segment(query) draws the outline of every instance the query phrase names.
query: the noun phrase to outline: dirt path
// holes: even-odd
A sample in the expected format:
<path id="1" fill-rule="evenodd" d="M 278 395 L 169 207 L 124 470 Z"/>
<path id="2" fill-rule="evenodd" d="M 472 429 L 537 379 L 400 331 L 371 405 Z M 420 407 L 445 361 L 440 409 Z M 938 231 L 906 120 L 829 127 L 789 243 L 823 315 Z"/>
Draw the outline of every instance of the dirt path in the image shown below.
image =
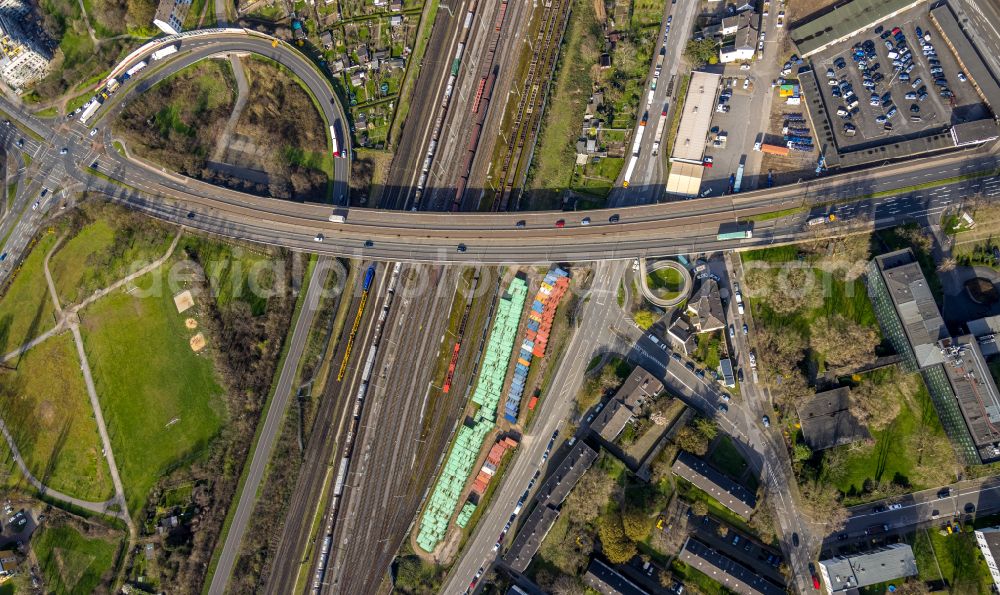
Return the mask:
<path id="1" fill-rule="evenodd" d="M 230 145 L 230 141 L 233 131 L 246 103 L 248 96 L 248 86 L 243 67 L 240 58 L 235 55 L 230 55 L 229 57 L 237 84 L 238 96 L 231 114 L 227 122 L 223 132 L 219 137 L 212 155 L 211 161 L 218 162 L 222 162 L 225 153 L 225 149 Z"/>

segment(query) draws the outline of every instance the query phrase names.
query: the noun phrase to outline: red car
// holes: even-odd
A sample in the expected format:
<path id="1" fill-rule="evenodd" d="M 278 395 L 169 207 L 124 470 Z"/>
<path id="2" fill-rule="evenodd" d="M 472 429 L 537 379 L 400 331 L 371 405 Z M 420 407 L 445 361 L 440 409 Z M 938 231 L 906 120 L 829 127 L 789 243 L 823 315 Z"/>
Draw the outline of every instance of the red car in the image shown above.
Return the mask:
<path id="1" fill-rule="evenodd" d="M 703 166 L 706 168 L 712 168 L 713 166 L 713 158 L 710 156 L 708 156 L 704 158 L 703 162 Z"/>
<path id="2" fill-rule="evenodd" d="M 565 226 L 565 220 L 563 219 L 559 219 L 554 225 L 558 228 L 564 228 Z"/>
<path id="3" fill-rule="evenodd" d="M 895 27 L 891 30 L 891 34 L 894 36 L 901 32 L 901 30 L 899 27 Z"/>
<path id="4" fill-rule="evenodd" d="M 813 573 L 811 577 L 812 579 L 814 589 L 818 589 L 817 590 L 821 589 L 821 584 L 819 580 L 819 579 L 815 573 Z"/>

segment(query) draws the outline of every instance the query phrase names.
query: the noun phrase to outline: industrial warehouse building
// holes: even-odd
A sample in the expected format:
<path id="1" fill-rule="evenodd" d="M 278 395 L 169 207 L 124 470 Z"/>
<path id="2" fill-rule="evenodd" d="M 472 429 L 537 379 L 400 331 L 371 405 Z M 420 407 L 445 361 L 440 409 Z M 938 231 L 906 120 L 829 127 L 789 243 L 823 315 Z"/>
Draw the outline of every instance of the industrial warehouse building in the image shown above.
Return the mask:
<path id="1" fill-rule="evenodd" d="M 869 295 L 884 335 L 891 343 L 901 357 L 903 370 L 921 372 L 944 428 L 965 463 L 971 465 L 1000 460 L 1000 432 L 994 429 L 1000 422 L 1000 395 L 990 373 L 977 341 L 972 335 L 951 337 L 941 316 L 928 284 L 912 251 L 905 249 L 876 257 L 869 265 L 866 276 Z"/>
<path id="2" fill-rule="evenodd" d="M 915 575 L 918 571 L 912 549 L 908 544 L 897 543 L 860 555 L 844 557 L 836 557 L 819 561 L 819 567 L 824 579 L 823 583 L 827 593 L 856 593 L 861 588 Z"/>
<path id="3" fill-rule="evenodd" d="M 996 114 L 1000 106 L 1000 88 L 989 69 L 982 60 L 975 45 L 969 40 L 948 4 L 943 3 L 930 11 L 931 20 L 937 28 L 943 39 L 955 55 L 959 65 L 966 73 L 970 82 L 990 109 Z"/>
<path id="4" fill-rule="evenodd" d="M 718 88 L 722 78 L 720 74 L 696 71 L 692 74 L 677 133 L 675 138 L 670 159 L 670 170 L 666 189 L 668 194 L 690 197 L 698 195 L 704 171 L 703 160 L 704 150 L 714 111 Z"/>
<path id="5" fill-rule="evenodd" d="M 803 58 L 810 56 L 851 37 L 885 19 L 894 16 L 920 4 L 924 0 L 849 0 L 834 6 L 831 10 L 797 25 L 790 30 L 790 36 Z"/>

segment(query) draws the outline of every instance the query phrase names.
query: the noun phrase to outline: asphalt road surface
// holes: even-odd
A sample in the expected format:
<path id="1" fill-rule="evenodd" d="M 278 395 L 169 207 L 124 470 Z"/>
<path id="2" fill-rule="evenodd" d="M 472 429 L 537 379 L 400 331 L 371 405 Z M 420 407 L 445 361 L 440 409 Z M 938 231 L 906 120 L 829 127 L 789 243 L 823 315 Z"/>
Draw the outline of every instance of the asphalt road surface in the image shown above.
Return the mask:
<path id="1" fill-rule="evenodd" d="M 230 577 L 256 501 L 259 487 L 273 450 L 274 443 L 284 424 L 286 410 L 299 364 L 325 283 L 325 277 L 331 269 L 318 264 L 313 271 L 302 306 L 289 340 L 287 353 L 258 439 L 253 448 L 245 481 L 235 503 L 236 508 L 208 589 L 209 594 L 221 595 Z"/>

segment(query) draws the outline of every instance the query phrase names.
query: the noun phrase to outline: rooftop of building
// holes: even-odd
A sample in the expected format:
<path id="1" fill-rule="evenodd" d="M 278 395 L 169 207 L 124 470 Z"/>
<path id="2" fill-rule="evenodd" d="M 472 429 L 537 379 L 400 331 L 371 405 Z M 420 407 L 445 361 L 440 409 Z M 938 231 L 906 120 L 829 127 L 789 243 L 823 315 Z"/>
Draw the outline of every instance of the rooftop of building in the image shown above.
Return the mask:
<path id="1" fill-rule="evenodd" d="M 942 341 L 941 346 L 944 356 L 944 368 L 976 447 L 980 450 L 980 459 L 991 460 L 999 457 L 996 446 L 1000 441 L 1000 395 L 976 340 L 972 335 L 964 335 Z"/>
<path id="2" fill-rule="evenodd" d="M 707 332 L 724 328 L 726 323 L 718 284 L 715 279 L 709 277 L 701 279 L 699 286 L 689 300 L 687 307 L 693 318 L 692 322 L 699 332 Z"/>
<path id="3" fill-rule="evenodd" d="M 835 593 L 844 592 L 917 574 L 917 567 L 911 546 L 900 543 L 891 545 L 859 555 L 846 557 L 836 557 L 819 562 L 829 583 L 830 590 Z"/>
<path id="4" fill-rule="evenodd" d="M 875 257 L 875 260 L 888 289 L 889 293 L 920 367 L 925 367 L 942 361 L 938 342 L 948 337 L 949 333 L 935 301 L 929 285 L 913 253 L 909 248 Z"/>
<path id="5" fill-rule="evenodd" d="M 717 500 L 729 509 L 740 516 L 747 519 L 751 516 L 756 506 L 756 496 L 745 487 L 731 479 L 701 459 L 689 453 L 681 451 L 671 468 L 673 473 L 688 481 Z"/>
<path id="6" fill-rule="evenodd" d="M 539 503 L 548 504 L 555 507 L 560 505 L 565 499 L 579 480 L 597 458 L 598 452 L 579 439 L 567 454 L 560 462 L 553 474 L 547 478 L 540 488 L 536 496 Z"/>
<path id="7" fill-rule="evenodd" d="M 870 434 L 849 411 L 850 401 L 850 387 L 840 387 L 835 389 L 819 393 L 807 399 L 800 401 L 797 407 L 801 428 L 805 442 L 814 451 L 821 450 L 870 438 Z"/>
<path id="8" fill-rule="evenodd" d="M 959 123 L 952 126 L 951 131 L 954 142 L 956 146 L 962 146 L 976 144 L 993 140 L 1000 137 L 1000 125 L 992 118 L 985 118 L 983 119 L 967 122 Z"/>
<path id="9" fill-rule="evenodd" d="M 645 591 L 603 562 L 597 559 L 592 559 L 583 578 L 585 584 L 603 595 L 648 595 Z"/>
<path id="10" fill-rule="evenodd" d="M 834 5 L 831 9 L 798 23 L 790 29 L 790 37 L 798 48 L 800 55 L 805 57 L 819 51 L 830 44 L 868 28 L 889 15 L 904 10 L 908 7 L 918 4 L 921 0 L 851 0 Z"/>
<path id="11" fill-rule="evenodd" d="M 705 147 L 705 143 L 714 113 L 717 90 L 721 80 L 721 74 L 697 71 L 692 73 L 673 150 L 672 158 L 701 161 Z"/>
<path id="12" fill-rule="evenodd" d="M 688 537 L 678 557 L 679 560 L 707 575 L 730 591 L 746 595 L 782 595 L 786 593 L 785 589 L 773 583 L 761 576 L 756 572 L 693 537 Z"/>
<path id="13" fill-rule="evenodd" d="M 976 44 L 972 43 L 966 35 L 947 2 L 945 2 L 932 9 L 930 13 L 932 19 L 955 52 L 970 79 L 984 96 L 986 101 L 994 112 L 1000 111 L 1000 87 L 993 75 L 982 59 Z"/>
<path id="14" fill-rule="evenodd" d="M 558 510 L 543 504 L 538 504 L 528 517 L 512 543 L 510 550 L 504 556 L 504 560 L 511 568 L 520 573 L 524 572 L 557 518 L 560 514 Z"/>

